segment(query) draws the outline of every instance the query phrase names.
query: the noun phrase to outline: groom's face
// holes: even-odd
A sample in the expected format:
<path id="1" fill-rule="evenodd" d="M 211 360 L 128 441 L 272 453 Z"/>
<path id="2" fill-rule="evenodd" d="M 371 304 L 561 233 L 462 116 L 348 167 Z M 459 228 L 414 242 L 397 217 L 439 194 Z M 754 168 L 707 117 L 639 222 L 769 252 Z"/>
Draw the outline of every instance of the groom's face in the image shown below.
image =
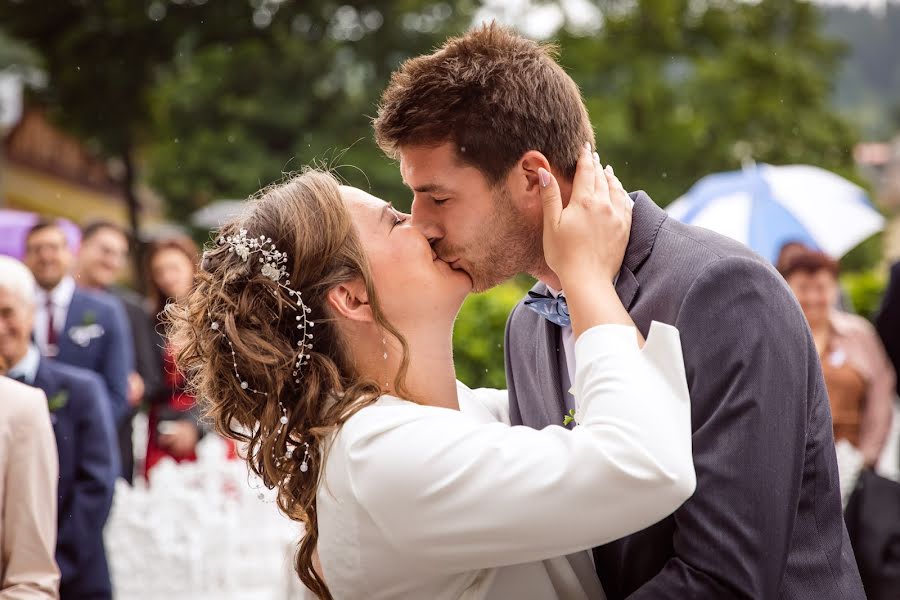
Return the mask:
<path id="1" fill-rule="evenodd" d="M 400 149 L 400 169 L 405 184 L 413 191 L 412 222 L 428 239 L 437 255 L 455 269 L 465 271 L 472 280 L 474 291 L 484 291 L 521 272 L 530 271 L 542 261 L 541 213 L 531 214 L 506 182 L 493 186 L 480 170 L 459 160 L 453 143 L 445 143 L 438 146 L 406 146 Z"/>

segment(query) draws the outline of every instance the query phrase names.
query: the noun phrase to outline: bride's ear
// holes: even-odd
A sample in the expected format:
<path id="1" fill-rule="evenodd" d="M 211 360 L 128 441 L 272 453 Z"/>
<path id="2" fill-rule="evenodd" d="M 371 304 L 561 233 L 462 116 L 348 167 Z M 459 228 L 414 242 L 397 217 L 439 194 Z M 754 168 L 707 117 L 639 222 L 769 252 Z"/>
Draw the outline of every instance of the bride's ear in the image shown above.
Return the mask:
<path id="1" fill-rule="evenodd" d="M 374 320 L 365 284 L 362 279 L 358 279 L 337 285 L 327 293 L 327 301 L 334 313 L 351 321 L 370 322 Z"/>

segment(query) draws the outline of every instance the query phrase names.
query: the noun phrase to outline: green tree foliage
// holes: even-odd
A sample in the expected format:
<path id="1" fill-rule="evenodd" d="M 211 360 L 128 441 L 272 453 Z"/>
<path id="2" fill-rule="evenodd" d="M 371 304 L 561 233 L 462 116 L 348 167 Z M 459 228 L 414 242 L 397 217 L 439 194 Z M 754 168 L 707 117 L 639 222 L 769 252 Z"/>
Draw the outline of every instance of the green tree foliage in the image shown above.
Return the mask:
<path id="1" fill-rule="evenodd" d="M 462 307 L 454 329 L 454 358 L 457 378 L 471 387 L 491 387 L 501 389 L 506 388 L 503 345 L 505 325 L 508 315 L 517 302 L 522 298 L 532 282 L 522 278 L 513 280 L 484 293 L 470 295 Z"/>
<path id="2" fill-rule="evenodd" d="M 854 132 L 828 104 L 842 46 L 823 38 L 817 8 L 807 2 L 791 0 L 738 1 L 640 0 L 633 2 L 600 2 L 604 17 L 600 31 L 588 35 L 563 32 L 557 37 L 562 49 L 562 62 L 582 88 L 597 134 L 597 142 L 602 161 L 612 163 L 626 187 L 646 189 L 659 204 L 667 205 L 705 174 L 738 168 L 744 160 L 776 163 L 811 163 L 846 174 L 852 173 L 851 147 L 855 139 Z"/>
<path id="3" fill-rule="evenodd" d="M 37 7 L 35 3 L 18 0 L 1 0 L 0 21 L 6 30 L 41 53 L 42 66 L 47 76 L 47 84 L 33 93 L 45 106 L 58 125 L 73 132 L 97 152 L 118 160 L 121 167 L 121 183 L 128 210 L 131 229 L 137 238 L 140 230 L 140 209 L 136 190 L 140 181 L 139 150 L 153 137 L 150 98 L 159 74 L 172 62 L 183 41 L 189 39 L 196 46 L 230 40 L 265 36 L 264 27 L 254 26 L 254 16 L 269 5 L 267 0 L 220 0 L 212 4 L 204 0 L 100 0 L 85 2 L 81 0 L 58 0 L 47 6 Z M 142 272 L 141 248 L 139 244 L 134 255 L 135 273 Z"/>
<path id="4" fill-rule="evenodd" d="M 852 304 L 852 309 L 858 314 L 871 320 L 875 317 L 888 282 L 884 272 L 878 269 L 869 270 L 843 274 L 840 279 L 842 288 L 847 294 Z"/>
<path id="5" fill-rule="evenodd" d="M 822 9 L 825 16 L 825 31 L 848 45 L 848 56 L 841 69 L 835 96 L 837 105 L 846 116 L 864 130 L 867 135 L 878 140 L 888 140 L 900 127 L 900 64 L 896 59 L 900 54 L 900 3 L 891 0 L 878 10 L 859 9 L 846 6 L 829 6 Z"/>
<path id="6" fill-rule="evenodd" d="M 19 41 L 12 38 L 2 30 L 0 30 L 0 70 L 4 70 L 8 68 L 15 68 L 21 70 L 27 70 L 39 66 L 40 62 L 40 57 L 38 53 L 31 48 Z"/>
<path id="7" fill-rule="evenodd" d="M 373 0 L 338 5 L 323 0 L 283 5 L 272 18 L 265 37 L 195 47 L 191 39 L 185 39 L 171 68 L 166 72 L 154 96 L 156 140 L 149 154 L 151 184 L 168 199 L 171 215 L 179 220 L 215 198 L 243 198 L 289 172 L 311 163 L 335 167 L 353 165 L 336 171 L 350 182 L 408 208 L 410 195 L 402 186 L 396 164 L 384 157 L 372 140 L 370 118 L 375 114 L 377 100 L 392 71 L 407 57 L 430 51 L 451 32 L 459 32 L 471 19 L 471 7 L 465 2 L 452 5 L 428 0 Z"/>

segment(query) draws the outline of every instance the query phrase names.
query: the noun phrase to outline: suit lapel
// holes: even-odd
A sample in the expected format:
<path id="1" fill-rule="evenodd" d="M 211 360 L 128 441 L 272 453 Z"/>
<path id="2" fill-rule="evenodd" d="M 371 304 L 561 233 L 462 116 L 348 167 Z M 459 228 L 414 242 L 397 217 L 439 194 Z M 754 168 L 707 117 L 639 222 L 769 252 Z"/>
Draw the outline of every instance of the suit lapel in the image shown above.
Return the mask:
<path id="1" fill-rule="evenodd" d="M 82 324 L 78 321 L 82 317 L 84 299 L 81 293 L 76 289 L 73 295 L 67 311 L 66 319 L 64 325 L 64 331 L 68 331 L 69 328 Z"/>
<path id="2" fill-rule="evenodd" d="M 659 230 L 662 224 L 669 216 L 655 204 L 645 192 L 637 191 L 630 194 L 634 204 L 630 237 L 623 262 L 616 285 L 618 295 L 626 310 L 630 310 L 636 300 L 640 285 L 635 274 L 651 253 Z"/>
<path id="3" fill-rule="evenodd" d="M 58 343 L 60 356 L 72 348 L 73 343 L 69 335 L 70 328 L 80 325 L 80 321 L 84 308 L 84 298 L 77 288 L 74 292 L 68 308 L 64 325 L 59 334 Z"/>
<path id="4" fill-rule="evenodd" d="M 40 388 L 46 392 L 44 393 L 51 393 L 57 391 L 56 379 L 47 367 L 45 358 L 41 357 L 38 363 L 38 367 L 35 376 L 34 386 Z"/>
<path id="5" fill-rule="evenodd" d="M 47 362 L 48 359 L 41 357 L 38 364 L 38 368 L 35 377 L 34 386 L 43 390 L 49 402 L 61 389 L 61 385 L 58 379 Z M 56 419 L 55 415 L 51 413 L 51 419 L 54 425 L 56 424 Z"/>

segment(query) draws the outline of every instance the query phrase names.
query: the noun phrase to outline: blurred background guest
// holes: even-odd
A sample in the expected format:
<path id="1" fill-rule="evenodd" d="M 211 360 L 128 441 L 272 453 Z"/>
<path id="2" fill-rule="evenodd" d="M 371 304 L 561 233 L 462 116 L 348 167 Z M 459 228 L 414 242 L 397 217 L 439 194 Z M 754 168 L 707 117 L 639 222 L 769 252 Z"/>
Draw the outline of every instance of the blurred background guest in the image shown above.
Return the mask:
<path id="1" fill-rule="evenodd" d="M 161 325 L 157 328 L 161 353 L 162 375 L 164 382 L 161 390 L 151 401 L 148 423 L 148 446 L 146 458 L 146 470 L 147 474 L 163 457 L 168 456 L 179 462 L 196 460 L 196 446 L 203 432 L 200 426 L 200 415 L 194 397 L 186 391 L 184 379 L 175 367 L 174 350 L 165 338 L 164 331 Z M 147 271 L 149 278 L 150 303 L 155 316 L 160 314 L 168 301 L 176 301 L 188 293 L 191 287 L 199 259 L 197 245 L 188 237 L 171 237 L 157 240 L 151 245 L 146 255 Z"/>
<path id="2" fill-rule="evenodd" d="M 109 293 L 119 299 L 124 307 L 131 331 L 136 369 L 129 374 L 127 398 L 129 411 L 119 423 L 118 432 L 123 476 L 131 484 L 134 470 L 134 456 L 132 440 L 133 430 L 132 424 L 133 418 L 144 399 L 158 395 L 162 382 L 162 371 L 156 346 L 157 337 L 154 332 L 154 325 L 143 298 L 131 290 L 114 285 L 122 278 L 129 254 L 129 238 L 124 229 L 110 221 L 95 221 L 84 227 L 75 269 L 75 279 L 78 286 L 86 289 Z"/>
<path id="3" fill-rule="evenodd" d="M 888 356 L 896 372 L 900 369 L 900 262 L 895 262 L 891 268 L 889 282 L 883 298 L 881 306 L 875 321 L 876 329 L 882 341 Z M 897 391 L 900 392 L 900 386 Z"/>
<path id="4" fill-rule="evenodd" d="M 785 265 L 790 264 L 797 255 L 801 256 L 805 255 L 809 252 L 810 248 L 802 243 L 798 242 L 788 242 L 781 247 L 776 263 L 776 269 L 783 274 Z M 835 302 L 835 307 L 844 312 L 854 312 L 852 301 L 846 291 L 838 280 L 837 287 L 837 294 Z"/>
<path id="5" fill-rule="evenodd" d="M 35 302 L 34 340 L 42 355 L 53 358 L 62 363 L 91 370 L 101 376 L 104 381 L 112 414 L 117 427 L 130 413 L 128 402 L 128 376 L 134 369 L 133 349 L 130 329 L 121 303 L 106 293 L 79 289 L 70 273 L 74 259 L 62 228 L 54 220 L 41 220 L 28 231 L 25 243 L 25 263 L 31 271 L 37 283 Z"/>
<path id="6" fill-rule="evenodd" d="M 808 321 L 821 362 L 830 401 L 835 441 L 846 439 L 861 452 L 866 467 L 874 467 L 884 447 L 892 422 L 892 411 L 895 388 L 895 373 L 873 326 L 864 318 L 837 309 L 839 264 L 833 259 L 820 251 L 795 249 L 783 260 L 779 260 L 779 269 L 796 296 Z"/>
<path id="7" fill-rule="evenodd" d="M 48 413 L 46 397 L 40 391 L 0 375 L 0 458 L 0 563 L 0 600 L 57 599 L 60 574 L 54 558 L 57 521 L 56 485 L 58 475 L 57 452 Z M 8 316 L 0 308 L 0 345 L 5 346 L 8 337 L 4 334 Z M 5 373 L 7 366 L 4 356 L 9 354 L 4 346 L 0 351 L 0 373 Z"/>
<path id="8" fill-rule="evenodd" d="M 46 395 L 56 441 L 59 472 L 57 487 L 58 523 L 55 557 L 61 573 L 60 595 L 63 600 L 99 600 L 113 597 L 102 535 L 111 505 L 115 480 L 119 471 L 117 442 L 105 386 L 99 376 L 89 370 L 65 365 L 41 355 L 31 338 L 35 315 L 35 288 L 33 278 L 24 265 L 9 257 L 0 257 L 0 345 L 5 363 L 10 365 L 8 376 L 40 389 Z"/>

